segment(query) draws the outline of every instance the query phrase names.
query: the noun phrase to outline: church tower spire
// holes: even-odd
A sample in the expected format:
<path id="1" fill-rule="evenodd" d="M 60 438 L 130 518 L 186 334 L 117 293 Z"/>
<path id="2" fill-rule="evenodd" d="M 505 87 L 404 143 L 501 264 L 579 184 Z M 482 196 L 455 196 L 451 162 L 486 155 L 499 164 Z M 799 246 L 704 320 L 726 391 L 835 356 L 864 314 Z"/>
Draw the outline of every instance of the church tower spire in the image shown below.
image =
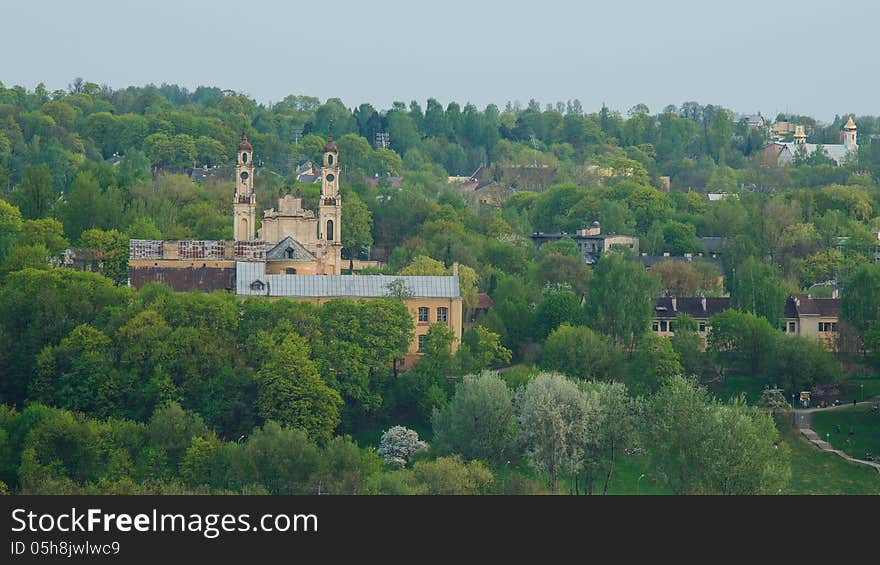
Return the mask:
<path id="1" fill-rule="evenodd" d="M 322 180 L 320 200 L 318 212 L 318 240 L 324 244 L 325 250 L 324 258 L 327 265 L 332 267 L 334 274 L 340 274 L 341 268 L 341 209 L 341 196 L 339 192 L 339 174 L 338 151 L 331 134 L 323 152 Z"/>
<path id="2" fill-rule="evenodd" d="M 857 127 L 853 120 L 853 116 L 850 115 L 847 122 L 844 126 L 844 145 L 848 151 L 856 151 L 858 147 L 857 140 Z"/>
<path id="3" fill-rule="evenodd" d="M 254 174 L 253 151 L 245 133 L 243 133 L 237 152 L 237 158 L 235 178 L 235 191 L 233 203 L 233 228 L 235 241 L 250 241 L 255 240 L 256 200 L 253 188 Z"/>

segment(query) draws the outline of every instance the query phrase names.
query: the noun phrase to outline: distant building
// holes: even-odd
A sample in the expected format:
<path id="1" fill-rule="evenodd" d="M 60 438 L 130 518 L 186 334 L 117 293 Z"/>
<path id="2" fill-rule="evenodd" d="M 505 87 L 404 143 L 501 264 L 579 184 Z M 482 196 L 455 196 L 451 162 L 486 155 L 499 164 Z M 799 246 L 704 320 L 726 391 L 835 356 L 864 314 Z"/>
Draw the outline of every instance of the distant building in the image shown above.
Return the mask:
<path id="1" fill-rule="evenodd" d="M 784 331 L 790 334 L 815 338 L 823 342 L 826 348 L 832 351 L 838 351 L 840 303 L 840 298 L 812 298 L 806 294 L 791 294 L 786 303 L 784 313 Z"/>
<path id="2" fill-rule="evenodd" d="M 570 238 L 578 245 L 582 258 L 586 264 L 594 264 L 602 254 L 616 247 L 626 248 L 638 254 L 638 237 L 610 234 L 602 234 L 599 222 L 593 222 L 591 227 L 578 229 L 575 234 L 534 232 L 531 237 L 539 249 L 544 243 L 558 241 L 566 237 Z"/>
<path id="3" fill-rule="evenodd" d="M 770 136 L 773 141 L 781 141 L 795 133 L 797 125 L 792 122 L 786 121 L 777 121 L 770 126 Z"/>
<path id="4" fill-rule="evenodd" d="M 233 168 L 226 165 L 216 165 L 209 167 L 206 164 L 205 166 L 192 168 L 189 172 L 190 179 L 194 182 L 202 182 L 209 179 L 219 179 L 226 180 L 232 176 Z"/>
<path id="5" fill-rule="evenodd" d="M 734 123 L 739 123 L 745 120 L 749 131 L 757 129 L 762 129 L 766 127 L 766 120 L 759 114 L 736 114 L 734 118 Z"/>
<path id="6" fill-rule="evenodd" d="M 365 177 L 365 182 L 374 188 L 377 188 L 381 182 L 386 181 L 391 188 L 400 188 L 404 177 L 398 176 L 387 175 L 384 177 L 380 177 L 378 174 L 372 177 Z"/>
<path id="7" fill-rule="evenodd" d="M 701 348 L 705 351 L 707 334 L 710 330 L 709 320 L 712 316 L 730 308 L 730 297 L 724 297 L 711 298 L 707 297 L 661 297 L 655 302 L 654 315 L 651 325 L 651 331 L 658 335 L 665 337 L 671 337 L 675 332 L 675 320 L 679 313 L 688 315 L 698 323 L 697 331 L 701 339 Z"/>
<path id="8" fill-rule="evenodd" d="M 839 346 L 839 330 L 840 298 L 812 298 L 806 294 L 791 294 L 786 303 L 783 316 L 783 331 L 789 334 L 814 338 L 822 342 L 826 349 L 837 353 Z M 698 325 L 698 332 L 701 337 L 702 349 L 706 348 L 706 338 L 711 328 L 709 322 L 711 317 L 730 308 L 730 298 L 726 297 L 715 298 L 701 297 L 660 297 L 656 301 L 650 330 L 659 336 L 670 337 L 675 334 L 675 321 L 677 314 L 682 313 L 694 318 Z"/>
<path id="9" fill-rule="evenodd" d="M 393 287 L 396 283 L 401 285 L 406 294 L 402 300 L 413 317 L 415 330 L 407 355 L 401 368 L 408 368 L 420 353 L 431 323 L 440 323 L 454 332 L 453 352 L 460 342 L 462 329 L 462 299 L 460 293 L 457 269 L 454 265 L 452 276 L 408 276 L 362 275 L 321 276 L 273 274 L 267 270 L 268 263 L 263 261 L 236 262 L 235 287 L 236 294 L 243 296 L 264 296 L 273 299 L 291 299 L 320 304 L 336 298 L 367 299 L 393 296 Z"/>
<path id="10" fill-rule="evenodd" d="M 806 158 L 814 153 L 821 147 L 830 159 L 838 165 L 842 165 L 852 157 L 858 150 L 857 135 L 857 128 L 851 115 L 842 130 L 843 144 L 819 144 L 807 143 L 807 135 L 802 125 L 795 125 L 795 130 L 793 135 L 794 141 L 790 142 L 776 141 L 764 147 L 761 152 L 766 159 L 782 164 L 792 164 L 799 158 Z"/>
<path id="11" fill-rule="evenodd" d="M 692 264 L 697 263 L 711 264 L 717 270 L 718 274 L 717 283 L 719 288 L 723 287 L 724 281 L 723 273 L 724 271 L 722 260 L 714 254 L 705 257 L 701 252 L 695 255 L 692 253 L 686 253 L 681 256 L 672 256 L 668 252 L 660 256 L 643 253 L 638 258 L 640 263 L 648 270 L 661 263 L 666 262 L 672 262 Z"/>
<path id="12" fill-rule="evenodd" d="M 726 242 L 726 238 L 710 236 L 711 237 L 696 237 L 695 241 L 706 249 L 707 254 L 712 258 L 721 253 L 722 249 Z"/>
<path id="13" fill-rule="evenodd" d="M 739 197 L 735 193 L 707 193 L 707 199 L 711 202 L 715 202 L 729 198 L 735 199 Z"/>

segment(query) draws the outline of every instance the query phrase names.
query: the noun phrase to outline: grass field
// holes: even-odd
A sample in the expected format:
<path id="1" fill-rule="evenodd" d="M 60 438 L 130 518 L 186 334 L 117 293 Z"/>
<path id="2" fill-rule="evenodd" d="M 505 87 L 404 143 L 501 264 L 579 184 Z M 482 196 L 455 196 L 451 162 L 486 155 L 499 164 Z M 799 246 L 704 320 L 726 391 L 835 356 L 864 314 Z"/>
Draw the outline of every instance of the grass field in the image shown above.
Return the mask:
<path id="1" fill-rule="evenodd" d="M 835 448 L 839 449 L 856 458 L 863 458 L 867 450 L 880 460 L 880 412 L 871 412 L 863 405 L 853 408 L 839 409 L 831 411 L 813 413 L 813 428 L 820 437 L 829 441 Z"/>
<path id="2" fill-rule="evenodd" d="M 791 448 L 792 471 L 792 479 L 785 494 L 880 494 L 880 474 L 870 468 L 847 462 L 839 456 L 821 451 L 803 439 L 800 434 L 788 426 L 783 426 L 782 439 Z"/>
<path id="3" fill-rule="evenodd" d="M 876 396 L 880 396 L 880 376 L 874 376 L 859 378 L 853 378 L 849 379 L 848 393 L 842 398 L 842 402 L 847 403 L 851 403 L 853 399 L 860 401 L 869 399 Z"/>

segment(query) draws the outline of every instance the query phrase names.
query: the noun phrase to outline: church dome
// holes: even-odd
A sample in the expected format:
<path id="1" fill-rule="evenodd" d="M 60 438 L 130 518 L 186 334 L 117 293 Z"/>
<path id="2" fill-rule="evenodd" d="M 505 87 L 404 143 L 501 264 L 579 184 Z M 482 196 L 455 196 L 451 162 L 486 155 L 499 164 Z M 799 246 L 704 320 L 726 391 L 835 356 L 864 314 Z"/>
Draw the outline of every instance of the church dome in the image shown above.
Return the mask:
<path id="1" fill-rule="evenodd" d="M 850 115 L 847 122 L 844 127 L 844 130 L 856 130 L 857 128 L 853 120 L 853 119 L 852 115 Z"/>
<path id="2" fill-rule="evenodd" d="M 334 143 L 332 135 L 330 135 L 329 139 L 323 150 L 323 152 L 327 153 L 328 152 L 332 152 L 336 153 L 339 151 Z"/>
<path id="3" fill-rule="evenodd" d="M 248 141 L 247 137 L 245 133 L 243 133 L 242 136 L 241 141 L 238 147 L 239 152 L 240 151 L 245 150 L 251 151 L 252 147 Z"/>

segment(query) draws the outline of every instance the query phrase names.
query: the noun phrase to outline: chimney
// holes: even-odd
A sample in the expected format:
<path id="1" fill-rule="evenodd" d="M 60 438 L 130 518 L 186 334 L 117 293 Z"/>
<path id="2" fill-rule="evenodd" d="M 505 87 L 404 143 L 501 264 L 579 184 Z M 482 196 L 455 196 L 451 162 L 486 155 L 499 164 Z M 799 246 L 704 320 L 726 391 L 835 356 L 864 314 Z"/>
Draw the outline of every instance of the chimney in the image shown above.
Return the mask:
<path id="1" fill-rule="evenodd" d="M 456 260 L 452 265 L 452 275 L 454 276 L 458 276 L 459 274 L 459 264 Z"/>
<path id="2" fill-rule="evenodd" d="M 705 296 L 702 296 L 701 299 L 702 310 L 705 312 L 707 312 L 707 300 Z"/>
<path id="3" fill-rule="evenodd" d="M 672 297 L 671 299 L 673 313 L 677 311 L 677 297 Z"/>

